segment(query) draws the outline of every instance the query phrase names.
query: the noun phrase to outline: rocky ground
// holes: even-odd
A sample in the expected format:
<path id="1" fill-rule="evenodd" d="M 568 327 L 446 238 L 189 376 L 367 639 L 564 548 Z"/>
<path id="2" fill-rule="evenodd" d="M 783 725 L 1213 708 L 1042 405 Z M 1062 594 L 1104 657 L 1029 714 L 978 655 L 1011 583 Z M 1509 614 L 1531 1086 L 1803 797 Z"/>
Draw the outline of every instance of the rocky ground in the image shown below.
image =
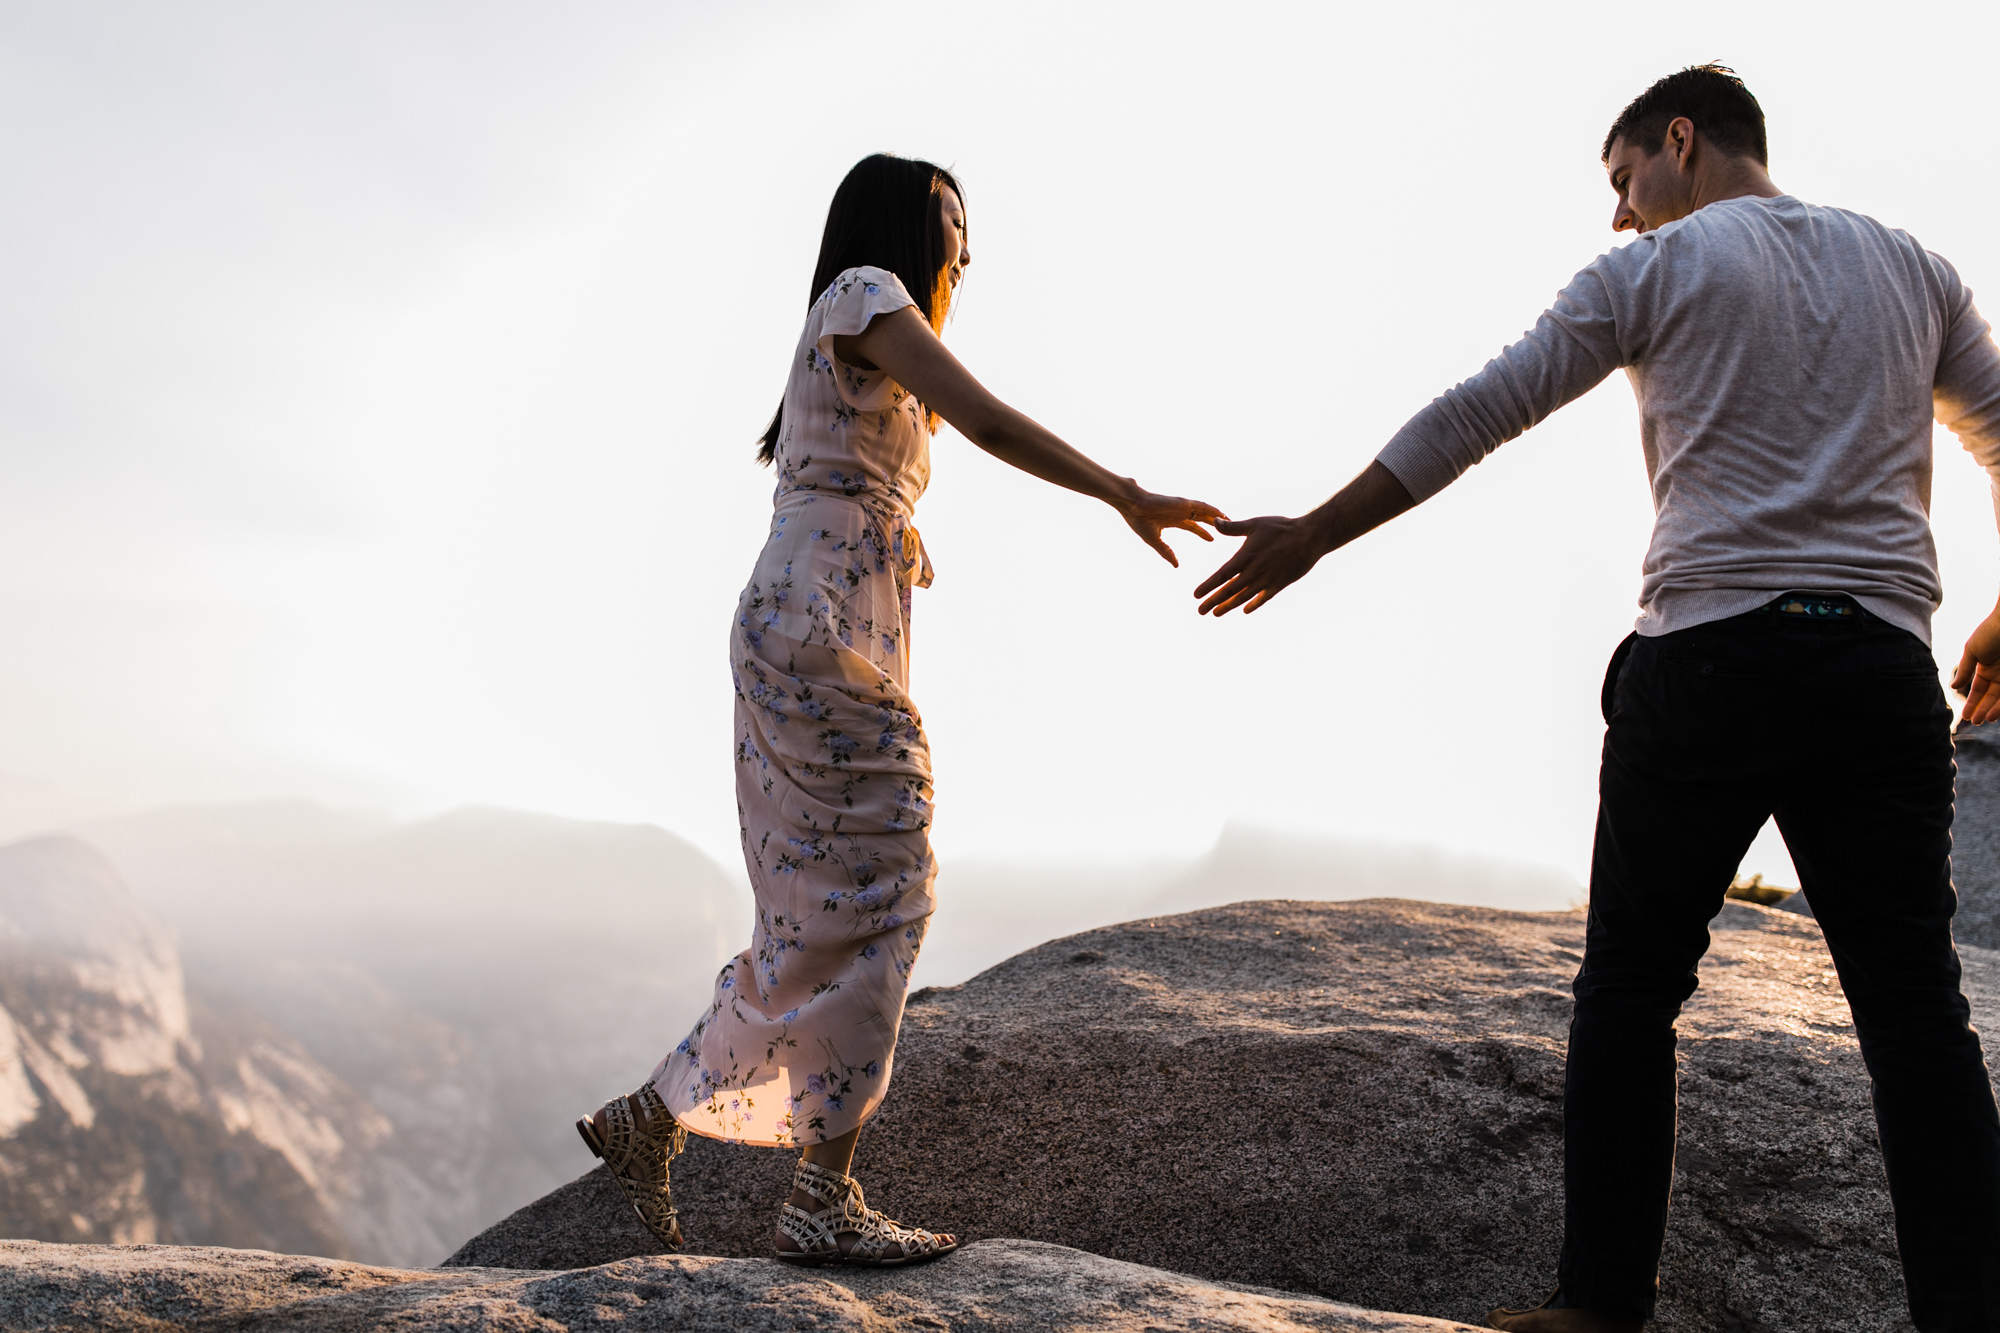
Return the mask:
<path id="1" fill-rule="evenodd" d="M 1954 920 L 1954 933 L 1961 942 L 2000 950 L 2000 721 L 1958 732 L 1953 857 L 1954 881 L 1960 896 L 1959 912 Z"/>
<path id="2" fill-rule="evenodd" d="M 1477 1322 L 1492 1303 L 1533 1303 L 1549 1290 L 1560 1231 L 1560 1065 L 1582 919 L 1375 900 L 1356 903 L 1256 903 L 1129 924 L 1046 944 L 953 989 L 918 994 L 909 1011 L 892 1094 L 864 1137 L 857 1173 L 890 1214 L 976 1239 L 1018 1236 L 1211 1279 L 1253 1283 L 1360 1306 Z M 1868 1090 L 1844 1001 L 1813 921 L 1734 902 L 1718 918 L 1700 989 L 1681 1022 L 1682 1116 L 1676 1196 L 1655 1330 L 1898 1330 L 1908 1328 Z M 447 1263 L 569 1269 L 654 1250 L 595 1171 L 473 1239 Z M 693 1253 L 764 1255 L 790 1163 L 787 1154 L 695 1140 L 674 1176 Z M 2000 1016 L 2000 955 L 1967 948 L 1968 984 L 1984 1028 Z"/>
<path id="3" fill-rule="evenodd" d="M 1023 1333 L 1083 1329 L 1120 1333 L 1229 1333 L 1465 1333 L 1466 1326 L 1432 1319 L 1367 1311 L 1307 1297 L 1191 1278 L 1033 1241 L 985 1241 L 928 1268 L 874 1272 L 798 1270 L 767 1260 L 658 1256 L 557 1273 L 485 1269 L 396 1270 L 257 1252 L 154 1246 L 115 1248 L 0 1242 L 0 1328 L 47 1330 L 310 1330 L 314 1333 L 370 1333 L 374 1330 L 452 1330 L 456 1333 L 583 1333 L 587 1330 L 726 1330 L 730 1333 L 883 1333 Z"/>

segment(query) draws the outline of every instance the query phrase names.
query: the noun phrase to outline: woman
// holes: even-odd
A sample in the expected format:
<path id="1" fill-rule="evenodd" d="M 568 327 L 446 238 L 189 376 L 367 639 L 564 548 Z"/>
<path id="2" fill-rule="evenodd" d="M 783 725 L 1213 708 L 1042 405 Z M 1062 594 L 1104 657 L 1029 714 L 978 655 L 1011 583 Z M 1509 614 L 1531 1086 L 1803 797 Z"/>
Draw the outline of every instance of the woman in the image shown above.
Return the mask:
<path id="1" fill-rule="evenodd" d="M 825 227 L 805 325 L 779 409 L 762 439 L 759 460 L 776 465 L 775 516 L 732 625 L 739 821 L 758 910 L 753 945 L 721 969 L 710 1008 L 640 1089 L 577 1123 L 649 1230 L 671 1250 L 682 1244 L 667 1171 L 688 1130 L 737 1142 L 803 1148 L 790 1200 L 781 1210 L 776 1258 L 792 1262 L 894 1265 L 934 1258 L 956 1247 L 956 1238 L 901 1225 L 868 1208 L 849 1168 L 859 1129 L 886 1093 L 908 981 L 933 906 L 929 748 L 916 706 L 907 693 L 911 589 L 931 583 L 931 571 L 911 515 L 929 477 L 929 440 L 940 416 L 985 450 L 1033 475 L 1109 503 L 1147 544 L 1178 565 L 1161 532 L 1172 526 L 1212 539 L 1200 525 L 1223 517 L 1210 505 L 1151 493 L 1101 467 L 986 391 L 938 340 L 953 294 L 970 260 L 962 192 L 951 174 L 929 163 L 876 154 L 855 165 L 835 194 Z"/>

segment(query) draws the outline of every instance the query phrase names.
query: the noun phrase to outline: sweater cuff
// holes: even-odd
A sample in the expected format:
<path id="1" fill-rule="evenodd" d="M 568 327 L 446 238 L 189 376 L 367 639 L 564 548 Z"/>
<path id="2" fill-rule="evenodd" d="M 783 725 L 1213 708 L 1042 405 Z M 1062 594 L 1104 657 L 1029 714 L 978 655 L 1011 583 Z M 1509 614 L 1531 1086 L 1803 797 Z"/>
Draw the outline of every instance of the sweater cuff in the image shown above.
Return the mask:
<path id="1" fill-rule="evenodd" d="M 1459 471 L 1447 455 L 1423 438 L 1413 421 L 1400 430 L 1378 454 L 1376 460 L 1394 475 L 1417 503 L 1422 503 L 1457 479 Z"/>

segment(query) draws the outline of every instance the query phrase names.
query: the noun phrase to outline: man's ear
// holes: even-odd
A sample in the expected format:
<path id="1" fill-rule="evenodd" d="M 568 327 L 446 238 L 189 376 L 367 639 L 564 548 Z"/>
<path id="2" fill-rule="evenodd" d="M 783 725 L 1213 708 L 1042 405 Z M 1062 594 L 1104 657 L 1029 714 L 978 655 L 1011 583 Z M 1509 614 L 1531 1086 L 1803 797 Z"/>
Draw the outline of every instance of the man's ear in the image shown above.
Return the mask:
<path id="1" fill-rule="evenodd" d="M 1695 127 L 1688 117 L 1677 117 L 1668 125 L 1663 147 L 1674 154 L 1676 168 L 1684 173 L 1693 169 L 1696 152 Z"/>

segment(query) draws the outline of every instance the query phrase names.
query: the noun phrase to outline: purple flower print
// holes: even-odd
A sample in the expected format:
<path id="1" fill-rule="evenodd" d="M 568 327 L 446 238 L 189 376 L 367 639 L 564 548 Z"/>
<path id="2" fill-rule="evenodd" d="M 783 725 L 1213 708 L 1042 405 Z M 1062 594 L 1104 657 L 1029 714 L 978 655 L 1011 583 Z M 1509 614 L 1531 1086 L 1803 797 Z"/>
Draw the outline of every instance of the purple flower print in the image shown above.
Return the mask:
<path id="1" fill-rule="evenodd" d="M 800 1012 L 798 1008 L 793 1008 L 785 1013 L 782 1017 L 782 1022 L 789 1023 L 796 1021 Z"/>
<path id="2" fill-rule="evenodd" d="M 871 1061 L 864 1067 L 864 1072 L 866 1076 L 872 1079 L 878 1077 L 880 1073 L 880 1064 L 876 1061 Z"/>
<path id="3" fill-rule="evenodd" d="M 866 959 L 872 960 L 878 956 L 879 952 L 879 947 L 871 943 L 862 950 L 862 957 Z"/>
<path id="4" fill-rule="evenodd" d="M 883 924 L 885 928 L 894 929 L 902 925 L 905 919 L 898 914 L 893 913 L 885 917 Z"/>
<path id="5" fill-rule="evenodd" d="M 836 1112 L 842 1110 L 844 1105 L 842 1098 L 835 1096 L 829 1096 L 826 1100 L 824 1104 L 827 1109 Z"/>
<path id="6" fill-rule="evenodd" d="M 814 1095 L 820 1095 L 825 1093 L 827 1086 L 825 1078 L 818 1073 L 807 1076 L 806 1085 L 807 1093 Z"/>

